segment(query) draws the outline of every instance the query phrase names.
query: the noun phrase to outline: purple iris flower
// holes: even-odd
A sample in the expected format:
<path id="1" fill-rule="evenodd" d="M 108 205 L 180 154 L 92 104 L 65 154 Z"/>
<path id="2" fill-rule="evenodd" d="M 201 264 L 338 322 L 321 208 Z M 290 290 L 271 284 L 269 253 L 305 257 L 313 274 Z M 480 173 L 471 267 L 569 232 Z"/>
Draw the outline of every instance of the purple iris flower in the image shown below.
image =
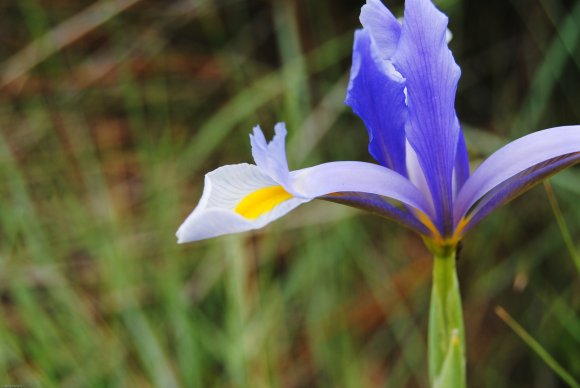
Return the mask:
<path id="1" fill-rule="evenodd" d="M 178 242 L 182 243 L 259 228 L 284 215 L 298 206 L 314 199 L 323 199 L 365 209 L 401 223 L 420 234 L 431 248 L 454 247 L 465 233 L 492 211 L 514 198 L 545 178 L 580 161 L 580 126 L 566 126 L 542 130 L 513 141 L 490 156 L 471 175 L 464 137 L 455 110 L 455 95 L 461 72 L 448 47 L 448 19 L 428 0 L 406 0 L 403 21 L 397 19 L 379 0 L 367 0 L 361 11 L 362 29 L 355 33 L 352 67 L 346 102 L 365 123 L 370 140 L 368 150 L 378 164 L 353 161 L 332 162 L 294 171 L 289 171 L 285 151 L 286 128 L 282 123 L 275 125 L 275 136 L 271 142 L 267 142 L 260 128 L 256 127 L 250 137 L 255 164 L 241 164 L 224 166 L 206 175 L 204 192 L 198 205 L 177 231 Z"/>

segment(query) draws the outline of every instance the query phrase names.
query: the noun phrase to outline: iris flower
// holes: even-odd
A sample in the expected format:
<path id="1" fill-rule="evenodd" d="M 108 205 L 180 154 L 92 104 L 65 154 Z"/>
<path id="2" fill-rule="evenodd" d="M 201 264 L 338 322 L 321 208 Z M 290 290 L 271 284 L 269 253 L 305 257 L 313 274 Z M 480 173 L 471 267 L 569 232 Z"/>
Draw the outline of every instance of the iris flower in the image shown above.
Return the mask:
<path id="1" fill-rule="evenodd" d="M 256 127 L 250 137 L 254 164 L 226 165 L 207 174 L 202 199 L 177 232 L 178 241 L 182 243 L 260 228 L 307 202 L 318 199 L 341 203 L 363 209 L 397 221 L 421 235 L 436 258 L 434 266 L 434 279 L 429 330 L 429 369 L 433 386 L 462 387 L 465 383 L 463 326 L 459 293 L 455 271 L 454 249 L 465 234 L 491 212 L 527 190 L 545 178 L 580 161 L 580 126 L 563 126 L 535 132 L 509 143 L 491 155 L 471 174 L 464 137 L 455 109 L 455 95 L 461 72 L 448 47 L 448 19 L 428 0 L 406 0 L 403 19 L 399 20 L 378 0 L 368 0 L 361 10 L 360 21 L 364 27 L 355 33 L 351 74 L 345 101 L 363 121 L 368 131 L 370 153 L 377 163 L 354 161 L 331 162 L 290 172 L 285 153 L 286 128 L 283 123 L 276 124 L 274 138 L 268 143 L 260 128 Z"/>
<path id="2" fill-rule="evenodd" d="M 447 17 L 435 8 L 430 0 L 407 0 L 402 23 L 378 0 L 369 0 L 362 8 L 360 19 L 364 28 L 355 32 L 352 68 L 346 102 L 366 125 L 370 141 L 367 149 L 378 164 L 355 161 L 332 162 L 293 171 L 289 170 L 285 150 L 286 129 L 283 123 L 276 124 L 274 140 L 267 142 L 260 127 L 255 127 L 250 137 L 254 164 L 240 164 L 224 166 L 206 174 L 204 192 L 198 205 L 177 231 L 178 242 L 182 243 L 260 228 L 281 217 L 300 205 L 315 199 L 322 199 L 357 207 L 397 221 L 420 234 L 432 249 L 454 247 L 469 230 L 491 212 L 552 174 L 580 161 L 580 126 L 566 126 L 547 129 L 530 134 L 508 144 L 493 154 L 476 169 L 471 176 L 464 137 L 455 110 L 455 97 L 460 71 L 448 47 Z M 394 200 L 403 206 L 397 206 L 389 200 Z"/>

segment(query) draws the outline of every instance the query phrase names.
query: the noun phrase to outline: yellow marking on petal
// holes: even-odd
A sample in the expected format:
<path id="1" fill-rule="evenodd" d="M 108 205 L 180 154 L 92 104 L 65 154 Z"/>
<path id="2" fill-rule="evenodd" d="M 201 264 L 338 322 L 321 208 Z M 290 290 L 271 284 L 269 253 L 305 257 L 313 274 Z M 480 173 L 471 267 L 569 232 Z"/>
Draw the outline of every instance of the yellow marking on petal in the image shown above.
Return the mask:
<path id="1" fill-rule="evenodd" d="M 422 236 L 428 248 L 433 252 L 447 252 L 451 250 L 455 250 L 458 244 L 462 238 L 465 227 L 469 224 L 471 218 L 467 217 L 462 218 L 455 229 L 453 235 L 445 238 L 441 235 L 431 219 L 424 213 L 417 210 L 415 214 L 419 221 L 422 223 L 428 228 L 432 235 L 428 236 L 426 235 Z"/>
<path id="2" fill-rule="evenodd" d="M 246 196 L 240 201 L 234 210 L 243 217 L 253 220 L 268 212 L 281 203 L 293 197 L 292 194 L 288 193 L 282 186 L 270 186 L 257 190 Z"/>
<path id="3" fill-rule="evenodd" d="M 422 223 L 430 230 L 432 234 L 431 238 L 437 239 L 441 239 L 439 232 L 434 224 L 430 218 L 424 213 L 418 210 L 417 209 L 416 213 L 419 220 Z"/>
<path id="4" fill-rule="evenodd" d="M 470 221 L 470 217 L 463 217 L 459 222 L 457 226 L 453 235 L 453 239 L 457 241 L 459 241 L 463 236 L 463 231 Z"/>
<path id="5" fill-rule="evenodd" d="M 437 253 L 442 253 L 446 254 L 452 250 L 456 250 L 456 248 L 463 236 L 465 227 L 468 226 L 471 219 L 469 217 L 465 217 L 460 220 L 451 237 L 444 238 L 435 230 L 433 232 L 434 225 L 426 215 L 419 215 L 418 218 L 432 231 L 433 235 L 432 237 L 422 236 L 426 244 L 431 251 Z"/>

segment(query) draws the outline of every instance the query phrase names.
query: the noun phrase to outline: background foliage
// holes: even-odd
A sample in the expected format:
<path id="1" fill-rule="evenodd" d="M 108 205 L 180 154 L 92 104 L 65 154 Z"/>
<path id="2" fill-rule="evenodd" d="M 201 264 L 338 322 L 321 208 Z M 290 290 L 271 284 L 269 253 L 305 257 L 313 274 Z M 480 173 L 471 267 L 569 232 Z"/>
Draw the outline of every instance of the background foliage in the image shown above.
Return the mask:
<path id="1" fill-rule="evenodd" d="M 362 1 L 300 0 L 24 0 L 0 2 L 0 269 L 0 384 L 21 384 L 26 387 L 88 386 L 281 387 L 426 387 L 426 329 L 432 259 L 416 236 L 396 225 L 331 203 L 311 203 L 262 231 L 182 246 L 175 245 L 174 231 L 200 197 L 204 173 L 224 164 L 250 161 L 248 133 L 257 122 L 271 135 L 274 122 L 286 121 L 289 128 L 289 160 L 294 169 L 329 160 L 368 160 L 365 126 L 342 104 L 348 79 L 353 35 Z M 468 372 L 472 387 L 566 387 L 548 365 L 493 312 L 500 305 L 572 376 L 580 380 L 580 259 L 580 171 L 577 167 L 552 178 L 552 186 L 540 187 L 491 216 L 465 239 L 458 268 L 464 299 L 468 345 Z M 454 54 L 463 71 L 456 103 L 474 166 L 506 141 L 541 128 L 580 122 L 580 2 L 559 0 L 449 0 L 436 2 L 451 18 Z M 403 1 L 386 3 L 400 15 Z"/>

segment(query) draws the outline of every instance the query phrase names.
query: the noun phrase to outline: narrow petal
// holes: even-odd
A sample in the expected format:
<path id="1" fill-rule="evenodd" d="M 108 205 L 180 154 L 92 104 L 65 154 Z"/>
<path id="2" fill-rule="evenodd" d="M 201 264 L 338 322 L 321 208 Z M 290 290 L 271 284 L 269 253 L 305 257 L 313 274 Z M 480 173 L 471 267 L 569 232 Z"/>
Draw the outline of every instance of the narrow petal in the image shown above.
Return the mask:
<path id="1" fill-rule="evenodd" d="M 283 188 L 259 167 L 247 164 L 240 164 L 221 167 L 206 175 L 203 195 L 198 205 L 179 228 L 177 232 L 178 243 L 182 243 L 200 240 L 227 234 L 246 231 L 262 227 L 287 213 L 308 200 L 295 198 Z"/>
<path id="2" fill-rule="evenodd" d="M 401 34 L 401 24 L 388 9 L 384 6 L 380 0 L 367 0 L 366 4 L 361 8 L 360 21 L 365 30 L 369 31 L 372 38 L 378 49 L 380 57 L 384 59 L 389 59 L 395 51 Z"/>
<path id="3" fill-rule="evenodd" d="M 318 198 L 320 199 L 349 206 L 364 210 L 397 222 L 421 235 L 428 236 L 432 236 L 432 233 L 427 226 L 418 220 L 416 216 L 404 208 L 400 208 L 386 201 L 384 197 L 373 194 L 350 192 L 336 193 Z"/>
<path id="4" fill-rule="evenodd" d="M 454 189 L 453 191 L 454 195 L 461 189 L 469 177 L 470 173 L 470 169 L 468 156 L 467 149 L 464 136 L 462 130 L 460 129 L 458 142 L 457 145 L 456 157 L 454 169 Z"/>
<path id="5" fill-rule="evenodd" d="M 411 182 L 401 175 L 387 168 L 373 164 L 361 162 L 331 162 L 292 172 L 291 174 L 294 180 L 294 189 L 306 198 L 313 198 L 327 195 L 333 193 L 355 192 L 375 194 L 399 201 L 405 205 L 410 206 L 430 216 L 431 212 L 428 203 L 422 194 Z"/>
<path id="6" fill-rule="evenodd" d="M 545 179 L 571 166 L 580 162 L 580 153 L 574 153 L 551 159 L 536 165 L 526 170 L 503 182 L 487 193 L 467 215 L 467 219 L 460 233 L 463 235 L 472 228 L 490 213 L 524 193 Z"/>
<path id="7" fill-rule="evenodd" d="M 406 176 L 405 157 L 405 126 L 406 110 L 403 80 L 389 61 L 380 58 L 367 30 L 360 30 L 355 33 L 355 38 L 351 76 L 345 103 L 365 122 L 369 135 L 369 152 L 379 163 Z"/>
<path id="8" fill-rule="evenodd" d="M 481 164 L 467 181 L 459 193 L 455 204 L 454 215 L 456 225 L 462 219 L 475 203 L 492 190 L 516 175 L 552 159 L 567 156 L 580 152 L 580 126 L 567 126 L 548 129 L 536 132 L 511 142 L 494 153 Z"/>
<path id="9" fill-rule="evenodd" d="M 273 139 L 268 143 L 262 131 L 259 126 L 254 127 L 253 132 L 250 136 L 250 140 L 252 148 L 252 154 L 257 166 L 258 166 L 273 179 L 283 186 L 287 190 L 291 191 L 291 187 L 289 171 L 286 155 L 285 142 L 287 131 L 284 123 L 277 123 L 274 128 L 275 132 Z"/>
<path id="10" fill-rule="evenodd" d="M 409 117 L 406 130 L 407 138 L 417 153 L 419 161 L 424 172 L 434 201 L 437 214 L 437 224 L 445 235 L 452 231 L 452 178 L 459 135 L 459 128 L 454 106 L 457 83 L 460 76 L 460 70 L 447 46 L 446 35 L 448 18 L 436 9 L 430 0 L 406 0 L 404 19 L 399 44 L 393 57 L 393 64 L 406 80 Z"/>

